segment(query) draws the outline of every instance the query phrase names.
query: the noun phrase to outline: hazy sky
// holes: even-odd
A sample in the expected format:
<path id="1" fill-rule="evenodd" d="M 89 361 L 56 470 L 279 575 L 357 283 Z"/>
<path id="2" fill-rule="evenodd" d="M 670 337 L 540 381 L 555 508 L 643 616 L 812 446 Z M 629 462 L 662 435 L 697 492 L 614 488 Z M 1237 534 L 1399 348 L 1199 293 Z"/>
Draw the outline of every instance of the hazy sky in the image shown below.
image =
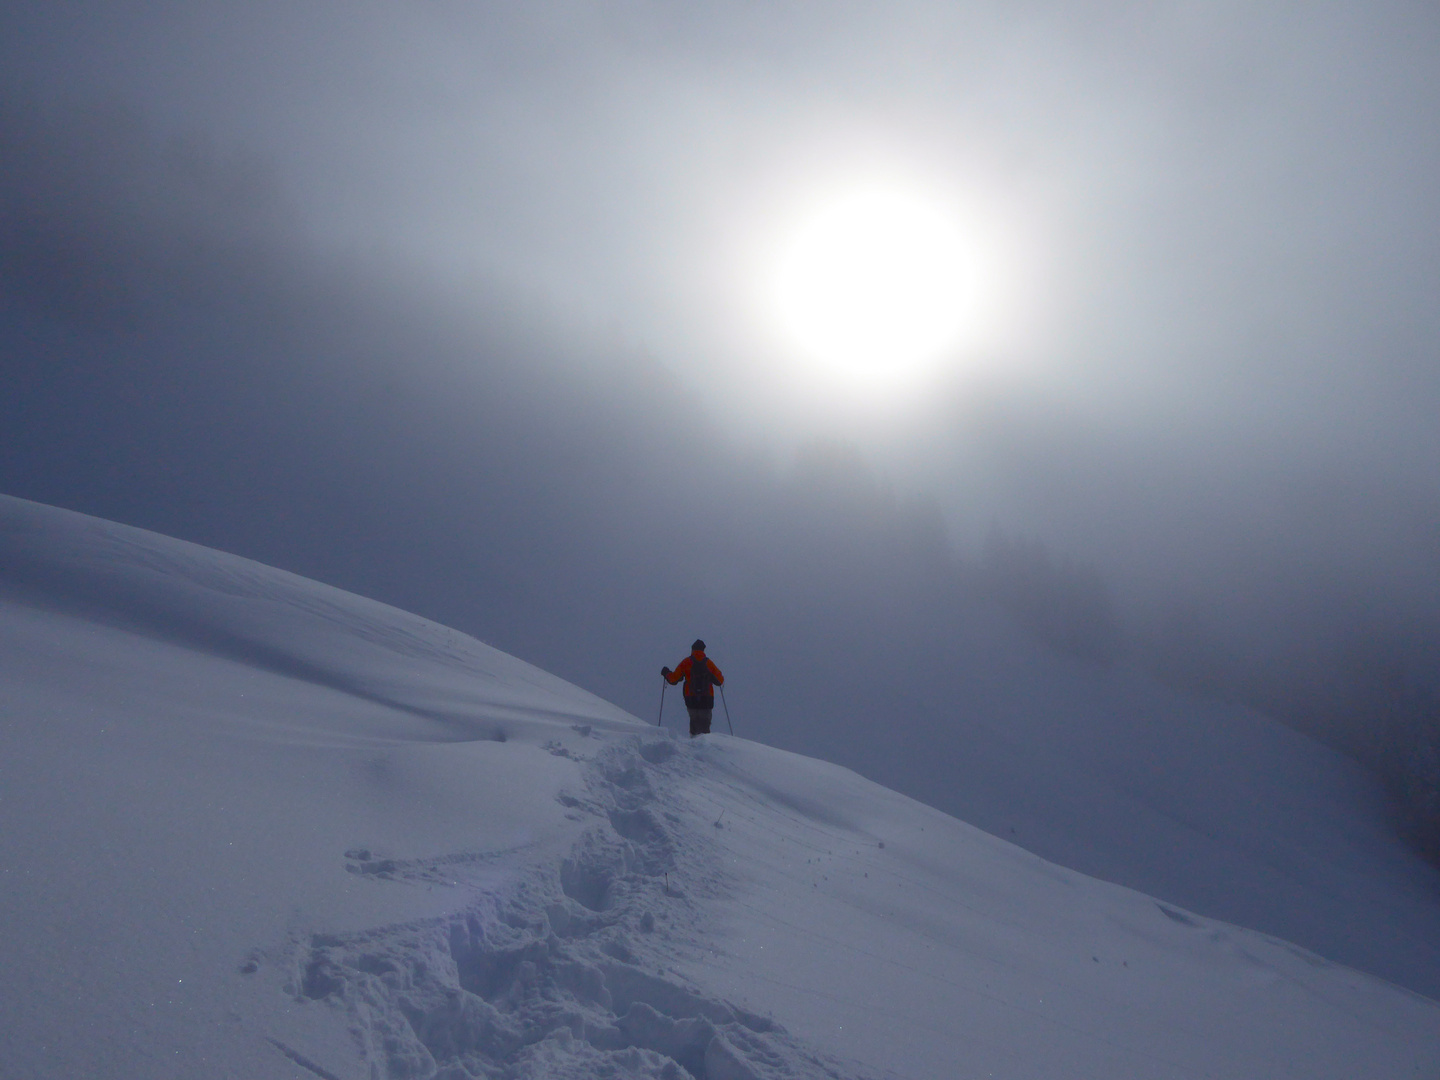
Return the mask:
<path id="1" fill-rule="evenodd" d="M 780 665 L 758 628 L 812 626 L 845 582 L 884 592 L 890 577 L 943 578 L 946 546 L 972 559 L 992 525 L 1098 569 L 1135 635 L 1192 615 L 1218 649 L 1264 657 L 1362 639 L 1404 642 L 1433 675 L 1440 579 L 1440 10 L 1433 4 L 838 4 L 117 3 L 9 4 L 0 15 L 0 363 L 4 367 L 0 490 L 117 518 L 250 555 L 440 617 L 639 709 L 655 668 L 705 625 L 726 626 L 751 663 Z M 810 213 L 849 190 L 880 187 L 939 207 L 965 238 L 962 330 L 934 364 L 858 381 L 798 350 L 776 317 L 775 265 Z M 889 589 L 896 641 L 934 626 L 924 587 Z"/>

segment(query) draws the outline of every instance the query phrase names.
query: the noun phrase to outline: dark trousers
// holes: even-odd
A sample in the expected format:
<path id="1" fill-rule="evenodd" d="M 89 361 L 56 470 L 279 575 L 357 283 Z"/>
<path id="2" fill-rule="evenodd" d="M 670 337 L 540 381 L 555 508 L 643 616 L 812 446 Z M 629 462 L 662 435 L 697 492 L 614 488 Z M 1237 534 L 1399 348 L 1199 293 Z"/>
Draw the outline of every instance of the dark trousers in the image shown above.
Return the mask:
<path id="1" fill-rule="evenodd" d="M 690 734 L 692 738 L 701 734 L 710 734 L 713 709 L 709 707 L 703 708 L 691 707 L 687 705 L 690 721 Z"/>

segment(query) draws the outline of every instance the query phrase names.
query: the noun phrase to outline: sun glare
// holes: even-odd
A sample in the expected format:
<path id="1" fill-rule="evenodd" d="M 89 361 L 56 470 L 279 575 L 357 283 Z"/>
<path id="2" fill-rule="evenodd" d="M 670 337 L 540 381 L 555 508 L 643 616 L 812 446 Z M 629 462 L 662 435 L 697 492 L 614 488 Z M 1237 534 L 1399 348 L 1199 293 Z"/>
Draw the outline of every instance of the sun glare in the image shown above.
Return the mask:
<path id="1" fill-rule="evenodd" d="M 937 359 L 961 337 L 966 318 L 967 247 L 958 224 L 940 206 L 895 190 L 866 190 L 839 197 L 812 210 L 781 251 L 774 279 L 773 298 L 781 323 L 790 340 L 813 361 L 858 375 L 897 375 Z"/>

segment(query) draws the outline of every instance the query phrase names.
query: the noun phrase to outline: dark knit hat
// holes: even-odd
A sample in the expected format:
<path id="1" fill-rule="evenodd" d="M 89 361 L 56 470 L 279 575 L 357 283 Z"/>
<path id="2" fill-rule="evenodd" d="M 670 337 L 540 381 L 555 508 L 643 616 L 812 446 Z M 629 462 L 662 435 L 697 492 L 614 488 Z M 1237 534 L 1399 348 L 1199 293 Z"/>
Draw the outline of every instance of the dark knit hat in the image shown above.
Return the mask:
<path id="1" fill-rule="evenodd" d="M 692 645 L 692 650 L 704 651 L 705 647 L 705 642 L 702 640 L 697 638 Z"/>

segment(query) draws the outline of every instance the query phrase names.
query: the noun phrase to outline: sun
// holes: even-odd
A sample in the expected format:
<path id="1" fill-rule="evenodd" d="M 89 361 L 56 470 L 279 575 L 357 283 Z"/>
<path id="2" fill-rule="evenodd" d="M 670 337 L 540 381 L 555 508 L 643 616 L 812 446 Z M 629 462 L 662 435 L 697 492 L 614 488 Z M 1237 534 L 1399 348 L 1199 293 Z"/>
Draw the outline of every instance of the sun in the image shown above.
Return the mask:
<path id="1" fill-rule="evenodd" d="M 775 268 L 772 291 L 777 317 L 791 344 L 812 361 L 850 374 L 897 374 L 937 360 L 961 338 L 967 317 L 968 251 L 960 225 L 941 204 L 902 190 L 881 188 L 850 191 L 812 208 L 782 247 Z"/>

